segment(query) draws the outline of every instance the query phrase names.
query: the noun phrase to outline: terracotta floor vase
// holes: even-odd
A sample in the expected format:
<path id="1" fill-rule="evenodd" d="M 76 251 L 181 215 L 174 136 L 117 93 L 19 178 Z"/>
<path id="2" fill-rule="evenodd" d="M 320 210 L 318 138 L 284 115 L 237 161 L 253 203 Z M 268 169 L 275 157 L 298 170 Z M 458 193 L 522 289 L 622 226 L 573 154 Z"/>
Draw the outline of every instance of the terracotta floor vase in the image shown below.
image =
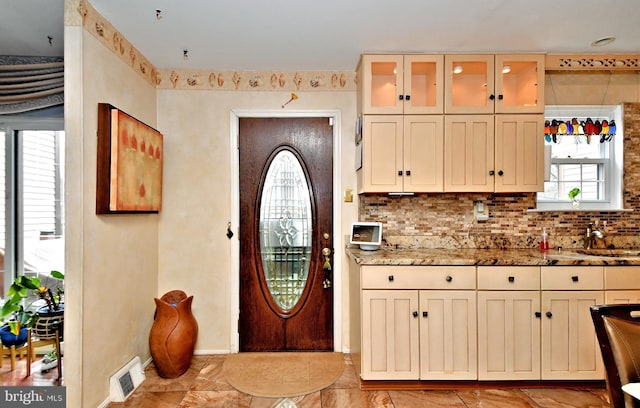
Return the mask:
<path id="1" fill-rule="evenodd" d="M 188 297 L 182 290 L 176 290 L 165 293 L 160 299 L 154 298 L 156 305 L 156 315 L 150 333 L 149 339 L 150 351 L 159 375 L 164 378 L 176 378 L 186 372 L 190 365 L 193 354 L 198 332 L 198 326 L 191 309 L 193 296 Z"/>

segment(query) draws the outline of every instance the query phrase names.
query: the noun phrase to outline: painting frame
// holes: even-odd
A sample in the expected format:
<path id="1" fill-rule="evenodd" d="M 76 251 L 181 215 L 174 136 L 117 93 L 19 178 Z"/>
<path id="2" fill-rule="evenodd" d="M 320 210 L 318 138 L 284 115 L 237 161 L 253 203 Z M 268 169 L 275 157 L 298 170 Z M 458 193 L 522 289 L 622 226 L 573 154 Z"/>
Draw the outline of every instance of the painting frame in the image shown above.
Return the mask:
<path id="1" fill-rule="evenodd" d="M 162 133 L 112 105 L 107 103 L 98 103 L 96 195 L 96 214 L 158 213 L 161 209 L 162 202 L 163 138 Z"/>

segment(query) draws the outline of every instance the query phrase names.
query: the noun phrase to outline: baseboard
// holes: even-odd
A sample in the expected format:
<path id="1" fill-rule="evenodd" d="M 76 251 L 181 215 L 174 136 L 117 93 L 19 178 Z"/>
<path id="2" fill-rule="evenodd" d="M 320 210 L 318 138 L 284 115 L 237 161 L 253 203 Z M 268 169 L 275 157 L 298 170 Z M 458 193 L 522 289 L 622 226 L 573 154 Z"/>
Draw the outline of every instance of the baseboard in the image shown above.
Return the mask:
<path id="1" fill-rule="evenodd" d="M 228 349 L 200 349 L 194 351 L 194 355 L 206 355 L 225 354 L 229 354 L 232 352 Z"/>

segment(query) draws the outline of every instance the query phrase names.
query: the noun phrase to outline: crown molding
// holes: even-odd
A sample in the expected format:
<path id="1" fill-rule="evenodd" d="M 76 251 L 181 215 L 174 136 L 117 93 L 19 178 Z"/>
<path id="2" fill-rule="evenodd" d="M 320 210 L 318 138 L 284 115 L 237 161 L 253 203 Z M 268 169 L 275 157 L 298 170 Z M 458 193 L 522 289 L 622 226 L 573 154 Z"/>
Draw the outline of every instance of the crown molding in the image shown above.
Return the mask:
<path id="1" fill-rule="evenodd" d="M 635 71 L 640 71 L 640 55 L 636 54 L 547 54 L 545 57 L 545 70 L 548 71 Z"/>

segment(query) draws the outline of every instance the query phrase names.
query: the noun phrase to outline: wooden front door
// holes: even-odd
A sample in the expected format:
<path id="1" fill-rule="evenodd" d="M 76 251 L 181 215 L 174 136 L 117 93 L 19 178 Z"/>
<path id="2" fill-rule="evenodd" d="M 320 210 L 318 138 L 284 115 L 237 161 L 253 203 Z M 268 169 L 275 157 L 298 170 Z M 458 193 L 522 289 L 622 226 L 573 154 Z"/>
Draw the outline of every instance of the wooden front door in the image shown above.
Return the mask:
<path id="1" fill-rule="evenodd" d="M 333 350 L 333 277 L 332 273 L 333 233 L 333 179 L 333 132 L 328 118 L 241 118 L 239 122 L 240 224 L 240 305 L 239 330 L 240 351 L 264 351 Z"/>

